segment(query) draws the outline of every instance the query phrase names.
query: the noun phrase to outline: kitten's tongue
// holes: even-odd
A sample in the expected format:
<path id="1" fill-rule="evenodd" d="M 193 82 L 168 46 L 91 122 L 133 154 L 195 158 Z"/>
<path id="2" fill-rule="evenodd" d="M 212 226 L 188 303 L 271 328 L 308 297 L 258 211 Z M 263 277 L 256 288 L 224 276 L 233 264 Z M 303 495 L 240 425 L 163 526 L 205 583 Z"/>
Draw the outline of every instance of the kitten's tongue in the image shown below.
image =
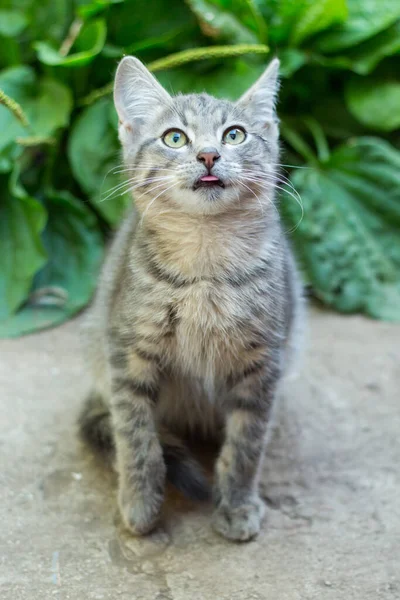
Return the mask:
<path id="1" fill-rule="evenodd" d="M 219 181 L 219 178 L 213 175 L 206 175 L 202 177 L 201 176 L 200 181 L 207 182 Z"/>

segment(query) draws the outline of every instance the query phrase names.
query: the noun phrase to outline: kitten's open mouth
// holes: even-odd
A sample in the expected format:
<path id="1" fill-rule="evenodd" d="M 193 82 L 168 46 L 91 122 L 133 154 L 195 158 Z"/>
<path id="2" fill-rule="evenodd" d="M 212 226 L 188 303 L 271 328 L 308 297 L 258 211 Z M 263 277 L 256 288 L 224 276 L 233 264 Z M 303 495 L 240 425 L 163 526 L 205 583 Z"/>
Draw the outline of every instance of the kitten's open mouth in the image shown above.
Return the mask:
<path id="1" fill-rule="evenodd" d="M 200 178 L 197 181 L 194 185 L 195 190 L 201 187 L 208 187 L 206 188 L 215 187 L 220 187 L 224 188 L 225 186 L 223 182 L 217 177 L 213 175 L 205 175 Z"/>

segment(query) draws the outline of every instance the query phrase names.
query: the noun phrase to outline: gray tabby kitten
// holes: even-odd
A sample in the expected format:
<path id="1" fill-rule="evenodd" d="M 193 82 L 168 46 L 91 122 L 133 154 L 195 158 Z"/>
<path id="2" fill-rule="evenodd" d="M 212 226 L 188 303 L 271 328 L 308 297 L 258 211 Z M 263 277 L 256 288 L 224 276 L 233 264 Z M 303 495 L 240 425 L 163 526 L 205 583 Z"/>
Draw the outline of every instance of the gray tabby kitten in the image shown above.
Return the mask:
<path id="1" fill-rule="evenodd" d="M 81 430 L 87 440 L 115 450 L 115 463 L 119 476 L 119 508 L 125 525 L 135 534 L 146 534 L 156 525 L 163 499 L 166 478 L 188 494 L 201 500 L 208 497 L 208 483 L 200 467 L 187 451 L 182 439 L 190 434 L 224 438 L 215 471 L 213 527 L 222 535 L 233 540 L 248 540 L 258 533 L 266 509 L 258 494 L 258 483 L 270 414 L 279 383 L 294 349 L 301 293 L 291 254 L 284 237 L 274 196 L 277 179 L 278 127 L 274 108 L 278 84 L 278 60 L 273 60 L 264 74 L 236 104 L 201 94 L 170 96 L 137 58 L 125 57 L 120 64 L 116 75 L 114 97 L 119 119 L 119 138 L 136 205 L 118 232 L 106 262 L 86 330 L 94 385 L 81 416 Z"/>

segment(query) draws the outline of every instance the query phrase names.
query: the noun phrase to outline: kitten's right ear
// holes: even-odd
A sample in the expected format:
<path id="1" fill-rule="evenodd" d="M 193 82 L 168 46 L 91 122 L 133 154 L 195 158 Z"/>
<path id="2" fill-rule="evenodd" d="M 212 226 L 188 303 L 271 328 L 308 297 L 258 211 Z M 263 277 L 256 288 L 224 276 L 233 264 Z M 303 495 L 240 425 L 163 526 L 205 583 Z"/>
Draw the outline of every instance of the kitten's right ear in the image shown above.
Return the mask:
<path id="1" fill-rule="evenodd" d="M 148 70 L 136 57 L 128 56 L 123 58 L 118 67 L 115 78 L 114 89 L 114 103 L 119 117 L 120 125 L 126 132 L 130 132 L 145 119 L 158 104 L 167 105 L 172 100 L 169 95 Z"/>

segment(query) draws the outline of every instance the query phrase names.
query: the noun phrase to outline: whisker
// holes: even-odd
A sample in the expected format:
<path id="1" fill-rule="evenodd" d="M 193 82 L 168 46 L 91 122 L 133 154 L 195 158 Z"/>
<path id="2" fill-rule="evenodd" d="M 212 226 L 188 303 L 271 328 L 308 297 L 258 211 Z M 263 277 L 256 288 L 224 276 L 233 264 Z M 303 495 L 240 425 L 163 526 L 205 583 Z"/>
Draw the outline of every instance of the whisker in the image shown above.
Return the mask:
<path id="1" fill-rule="evenodd" d="M 310 169 L 311 167 L 306 166 L 294 165 L 279 163 L 277 163 L 276 166 L 280 167 L 284 167 L 300 169 Z"/>
<path id="2" fill-rule="evenodd" d="M 180 184 L 178 183 L 180 182 L 175 182 L 174 184 L 161 191 L 160 193 L 155 196 L 146 208 L 141 218 L 139 225 L 141 227 L 143 224 L 144 218 L 154 202 L 163 194 L 174 187 L 175 187 Z"/>
<path id="3" fill-rule="evenodd" d="M 262 188 L 265 188 L 264 182 L 271 184 L 274 188 L 291 196 L 300 207 L 301 211 L 301 215 L 299 221 L 294 228 L 293 228 L 287 233 L 291 233 L 297 229 L 301 223 L 304 217 L 304 209 L 301 197 L 290 181 L 284 178 L 273 176 L 268 177 L 269 174 L 263 173 L 259 176 L 255 170 L 248 170 L 244 172 L 247 179 L 254 182 Z M 284 184 L 278 186 L 277 182 Z M 282 186 L 290 187 L 288 189 Z"/>
<path id="4" fill-rule="evenodd" d="M 154 167 L 150 165 L 143 165 L 145 166 L 135 167 L 126 167 L 122 168 L 118 167 L 114 172 L 115 174 L 120 173 L 122 173 L 134 171 L 142 171 L 146 169 L 150 169 L 153 171 L 167 171 L 171 172 L 172 169 L 170 168 Z"/>
<path id="5" fill-rule="evenodd" d="M 260 207 L 261 213 L 264 218 L 264 213 L 263 208 L 261 202 L 259 198 L 252 189 L 245 184 L 244 184 L 239 178 L 238 183 L 246 188 L 254 195 L 257 200 Z"/>
<path id="6" fill-rule="evenodd" d="M 137 183 L 135 183 L 135 178 L 132 178 L 126 181 L 119 184 L 110 190 L 106 197 L 103 198 L 99 201 L 101 202 L 105 201 L 118 192 L 121 191 L 121 195 L 129 191 L 131 192 L 138 187 L 141 187 L 145 185 L 159 181 L 165 181 L 171 179 L 172 175 L 170 176 L 166 176 L 150 178 L 144 180 Z M 136 185 L 132 186 L 132 183 Z"/>
<path id="7" fill-rule="evenodd" d="M 160 188 L 164 184 L 164 180 L 163 182 L 155 186 L 149 190 L 145 190 L 145 191 L 138 195 L 137 194 L 137 198 L 141 198 L 142 196 L 146 194 L 150 194 L 154 192 L 153 191 Z"/>
<path id="8" fill-rule="evenodd" d="M 264 174 L 258 175 L 259 172 L 253 171 L 248 170 L 247 173 L 251 174 L 254 178 L 260 181 L 263 180 L 268 182 L 276 186 L 276 181 L 288 186 L 295 196 L 301 201 L 300 195 L 297 191 L 293 185 L 290 180 L 285 177 L 276 176 L 272 176 L 268 177 L 268 174 Z M 281 189 L 284 191 L 289 191 Z"/>

